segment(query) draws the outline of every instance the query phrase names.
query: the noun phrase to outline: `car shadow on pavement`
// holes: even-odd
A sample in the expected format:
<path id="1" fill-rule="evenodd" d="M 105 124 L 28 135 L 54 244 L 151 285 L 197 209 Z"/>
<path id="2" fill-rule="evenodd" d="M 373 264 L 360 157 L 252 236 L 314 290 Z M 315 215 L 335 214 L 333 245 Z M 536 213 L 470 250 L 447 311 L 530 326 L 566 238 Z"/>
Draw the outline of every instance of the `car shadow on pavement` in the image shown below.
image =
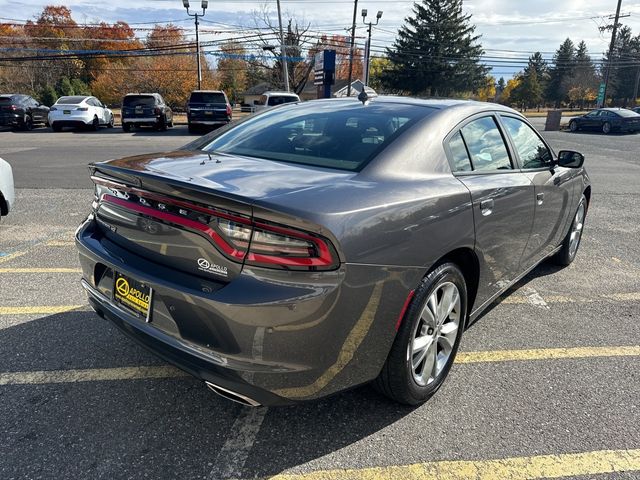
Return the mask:
<path id="1" fill-rule="evenodd" d="M 228 439 L 235 435 L 234 422 L 245 407 L 221 398 L 208 390 L 203 383 L 189 376 L 154 379 L 64 382 L 58 383 L 12 384 L 0 386 L 0 414 L 6 427 L 0 441 L 0 450 L 4 451 L 6 479 L 15 476 L 39 476 L 51 478 L 75 478 L 73 471 L 83 472 L 85 478 L 120 478 L 123 472 L 143 471 L 151 478 L 200 478 L 209 475 L 214 461 Z M 415 409 L 393 403 L 366 385 L 322 400 L 287 407 L 269 408 L 252 447 L 241 477 L 250 478 L 273 475 L 313 460 L 362 440 L 411 413 Z M 166 365 L 163 361 L 131 341 L 111 324 L 89 311 L 72 311 L 2 328 L 0 338 L 0 372 L 28 372 L 107 369 L 127 367 Z M 26 467 L 24 458 L 30 458 Z"/>

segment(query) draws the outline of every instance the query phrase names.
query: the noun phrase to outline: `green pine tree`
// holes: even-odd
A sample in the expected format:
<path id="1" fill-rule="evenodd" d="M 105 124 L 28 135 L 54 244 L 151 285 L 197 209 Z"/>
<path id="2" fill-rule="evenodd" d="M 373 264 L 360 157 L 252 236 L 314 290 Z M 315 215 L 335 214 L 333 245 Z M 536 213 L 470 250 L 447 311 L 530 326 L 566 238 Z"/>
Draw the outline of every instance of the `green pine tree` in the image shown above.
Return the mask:
<path id="1" fill-rule="evenodd" d="M 549 72 L 549 79 L 546 90 L 546 98 L 550 101 L 554 103 L 557 108 L 562 102 L 566 100 L 568 92 L 566 82 L 572 76 L 573 72 L 575 57 L 575 45 L 568 37 L 560 46 L 556 52 L 553 59 L 553 66 Z"/>
<path id="2" fill-rule="evenodd" d="M 414 4 L 413 15 L 405 19 L 405 25 L 400 28 L 398 35 L 392 47 L 387 49 L 391 67 L 382 74 L 382 82 L 389 91 L 408 93 L 414 95 L 449 96 L 458 92 L 473 91 L 481 87 L 489 70 L 486 66 L 480 64 L 480 58 L 484 52 L 479 42 L 480 36 L 474 34 L 475 26 L 470 23 L 471 15 L 463 13 L 461 0 L 424 0 Z"/>

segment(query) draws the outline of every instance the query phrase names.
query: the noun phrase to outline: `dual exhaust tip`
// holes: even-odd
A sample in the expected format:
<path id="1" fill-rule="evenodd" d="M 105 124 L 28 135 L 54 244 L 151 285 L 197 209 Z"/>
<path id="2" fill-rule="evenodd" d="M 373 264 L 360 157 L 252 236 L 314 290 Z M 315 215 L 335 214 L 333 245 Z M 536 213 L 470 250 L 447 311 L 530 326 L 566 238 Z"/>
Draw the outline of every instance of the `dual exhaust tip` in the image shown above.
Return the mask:
<path id="1" fill-rule="evenodd" d="M 233 401 L 241 404 L 247 406 L 254 407 L 258 407 L 262 405 L 260 403 L 248 397 L 238 393 L 214 384 L 208 381 L 205 381 L 206 386 L 211 390 L 225 399 Z"/>

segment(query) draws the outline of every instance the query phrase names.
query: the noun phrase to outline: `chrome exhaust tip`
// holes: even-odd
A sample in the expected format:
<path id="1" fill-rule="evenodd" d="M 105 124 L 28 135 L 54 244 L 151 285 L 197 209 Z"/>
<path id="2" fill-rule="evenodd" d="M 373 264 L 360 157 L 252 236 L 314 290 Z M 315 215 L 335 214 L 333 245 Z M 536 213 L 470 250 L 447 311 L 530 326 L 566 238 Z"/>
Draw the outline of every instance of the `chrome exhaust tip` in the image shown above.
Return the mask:
<path id="1" fill-rule="evenodd" d="M 224 398 L 241 404 L 247 406 L 254 407 L 258 407 L 262 405 L 260 403 L 248 397 L 219 386 L 212 383 L 208 381 L 205 381 L 206 386 L 211 390 L 220 396 Z"/>

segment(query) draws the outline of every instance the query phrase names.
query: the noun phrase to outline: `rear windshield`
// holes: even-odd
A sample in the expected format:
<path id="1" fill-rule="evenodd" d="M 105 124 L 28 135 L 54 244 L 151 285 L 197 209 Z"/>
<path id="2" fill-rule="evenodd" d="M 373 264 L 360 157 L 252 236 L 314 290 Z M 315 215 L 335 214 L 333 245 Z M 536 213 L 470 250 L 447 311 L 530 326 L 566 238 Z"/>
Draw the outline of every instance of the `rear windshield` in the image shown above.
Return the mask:
<path id="1" fill-rule="evenodd" d="M 156 101 L 155 96 L 145 96 L 142 95 L 138 96 L 125 96 L 123 102 L 123 106 L 136 106 L 140 105 L 147 106 L 151 106 L 155 105 Z"/>
<path id="2" fill-rule="evenodd" d="M 226 104 L 226 100 L 225 95 L 221 92 L 191 92 L 190 103 L 213 103 Z"/>
<path id="3" fill-rule="evenodd" d="M 269 106 L 273 106 L 280 105 L 286 103 L 291 103 L 299 101 L 298 98 L 291 96 L 279 95 L 275 95 L 277 96 L 270 96 L 268 100 L 268 104 Z"/>
<path id="4" fill-rule="evenodd" d="M 79 104 L 88 97 L 80 96 L 63 96 L 65 97 L 61 97 L 57 100 L 56 104 Z"/>
<path id="5" fill-rule="evenodd" d="M 310 102 L 267 111 L 221 133 L 208 143 L 194 144 L 193 148 L 200 148 L 208 151 L 260 158 L 277 161 L 353 171 L 358 171 L 412 125 L 434 112 L 434 108 L 396 103 L 373 103 L 367 106 L 355 101 L 349 104 L 330 102 Z"/>
<path id="6" fill-rule="evenodd" d="M 625 109 L 619 109 L 621 110 L 616 110 L 615 113 L 616 113 L 622 117 L 636 117 L 640 116 L 640 114 L 637 113 L 631 110 Z"/>
<path id="7" fill-rule="evenodd" d="M 13 102 L 12 97 L 0 97 L 0 104 L 12 104 Z"/>

